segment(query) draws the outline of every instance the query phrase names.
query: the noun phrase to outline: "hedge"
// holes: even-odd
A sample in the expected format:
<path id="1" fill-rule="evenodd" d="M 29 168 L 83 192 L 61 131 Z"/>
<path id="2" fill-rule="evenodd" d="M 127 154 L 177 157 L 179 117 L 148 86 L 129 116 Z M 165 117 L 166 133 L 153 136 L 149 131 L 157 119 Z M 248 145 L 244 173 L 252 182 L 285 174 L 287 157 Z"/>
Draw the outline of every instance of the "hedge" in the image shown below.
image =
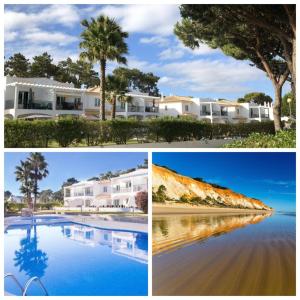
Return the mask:
<path id="1" fill-rule="evenodd" d="M 20 120 L 5 120 L 5 147 L 10 148 L 43 147 L 47 148 L 51 142 L 55 142 L 62 147 L 75 146 L 81 143 L 91 146 L 98 146 L 107 143 L 125 144 L 130 140 L 135 140 L 138 142 L 164 142 L 183 141 L 232 137 L 246 137 L 253 133 L 257 133 L 274 134 L 274 126 L 272 121 L 259 123 L 229 124 L 212 124 L 192 119 L 168 118 L 158 118 L 141 121 L 132 119 L 118 119 L 106 121 L 94 121 L 78 118 L 64 118 L 56 120 L 36 120 L 32 121 Z"/>
<path id="2" fill-rule="evenodd" d="M 284 131 L 281 131 L 273 135 L 262 133 L 254 133 L 250 134 L 247 138 L 224 145 L 224 147 L 229 148 L 296 148 L 296 130 L 288 130 Z"/>

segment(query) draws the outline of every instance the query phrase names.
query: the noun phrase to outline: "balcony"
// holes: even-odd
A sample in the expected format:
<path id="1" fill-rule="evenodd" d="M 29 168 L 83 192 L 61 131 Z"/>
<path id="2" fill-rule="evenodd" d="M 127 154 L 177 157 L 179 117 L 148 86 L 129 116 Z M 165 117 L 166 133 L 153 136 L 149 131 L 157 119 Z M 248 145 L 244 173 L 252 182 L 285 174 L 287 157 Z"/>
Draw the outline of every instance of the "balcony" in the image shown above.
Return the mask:
<path id="1" fill-rule="evenodd" d="M 152 106 L 150 107 L 151 106 L 146 106 L 145 108 L 145 112 L 152 113 L 158 113 L 159 111 L 159 107 Z"/>
<path id="2" fill-rule="evenodd" d="M 35 100 L 33 101 L 28 103 L 18 104 L 18 109 L 29 109 L 46 110 L 52 110 L 52 102 L 50 101 L 45 101 L 39 100 L 41 101 Z"/>
<path id="3" fill-rule="evenodd" d="M 145 184 L 141 184 L 137 185 L 133 185 L 133 191 L 136 192 L 143 191 L 147 191 L 147 185 Z"/>
<path id="4" fill-rule="evenodd" d="M 131 187 L 120 187 L 118 188 L 114 187 L 113 189 L 113 193 L 122 193 L 131 192 Z"/>
<path id="5" fill-rule="evenodd" d="M 200 113 L 201 116 L 209 116 L 210 115 L 210 111 L 205 111 L 201 110 Z"/>
<path id="6" fill-rule="evenodd" d="M 125 107 L 120 106 L 116 106 L 116 112 L 125 112 Z"/>
<path id="7" fill-rule="evenodd" d="M 83 106 L 82 103 L 76 103 L 64 102 L 60 104 L 57 104 L 56 106 L 56 110 L 74 110 L 79 111 L 83 110 Z"/>
<path id="8" fill-rule="evenodd" d="M 143 106 L 135 106 L 131 105 L 129 106 L 128 104 L 128 112 L 143 112 L 145 111 L 145 107 Z"/>

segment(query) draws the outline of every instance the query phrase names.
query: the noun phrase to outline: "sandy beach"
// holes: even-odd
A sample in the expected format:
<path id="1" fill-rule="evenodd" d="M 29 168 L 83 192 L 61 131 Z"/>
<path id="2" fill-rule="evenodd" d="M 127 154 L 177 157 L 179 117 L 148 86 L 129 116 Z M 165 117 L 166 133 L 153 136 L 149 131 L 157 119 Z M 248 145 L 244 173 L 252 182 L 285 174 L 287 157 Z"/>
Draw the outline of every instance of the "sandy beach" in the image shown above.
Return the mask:
<path id="1" fill-rule="evenodd" d="M 153 203 L 152 206 L 152 213 L 156 215 L 157 214 L 212 214 L 233 214 L 238 213 L 236 214 L 245 213 L 255 213 L 259 214 L 260 213 L 264 214 L 267 212 L 264 210 L 247 209 L 231 208 L 207 207 L 205 206 L 194 206 L 186 204 L 180 204 L 176 203 L 168 204 L 161 204 Z"/>
<path id="2" fill-rule="evenodd" d="M 168 243 L 174 243 L 176 231 L 178 239 L 190 240 L 188 244 L 182 244 L 166 251 L 162 251 L 154 246 L 153 267 L 153 295 L 176 295 L 180 296 L 191 295 L 296 295 L 296 262 L 295 217 L 286 215 L 274 215 L 260 219 L 259 215 L 253 217 L 245 215 L 233 215 L 231 221 L 229 215 L 220 217 L 209 215 L 204 219 L 199 221 L 200 215 L 192 216 L 170 214 L 166 216 L 155 215 L 152 222 L 157 222 L 152 238 L 158 237 L 157 244 Z M 193 237 L 202 232 L 208 237 L 193 241 Z M 220 234 L 213 235 L 206 234 L 215 232 L 218 228 L 223 230 Z"/>

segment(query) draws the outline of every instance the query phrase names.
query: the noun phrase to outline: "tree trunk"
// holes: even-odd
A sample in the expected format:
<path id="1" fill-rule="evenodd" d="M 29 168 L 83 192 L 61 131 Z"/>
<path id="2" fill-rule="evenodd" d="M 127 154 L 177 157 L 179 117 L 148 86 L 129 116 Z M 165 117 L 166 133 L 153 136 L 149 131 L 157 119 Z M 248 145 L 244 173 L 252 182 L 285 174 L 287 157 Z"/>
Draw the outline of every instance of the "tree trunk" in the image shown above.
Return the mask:
<path id="1" fill-rule="evenodd" d="M 113 96 L 112 103 L 112 119 L 115 119 L 116 113 L 116 96 Z"/>
<path id="2" fill-rule="evenodd" d="M 106 62 L 103 58 L 101 61 L 100 59 L 100 72 L 101 76 L 100 89 L 101 90 L 100 93 L 101 93 L 100 96 L 101 101 L 100 110 L 100 116 L 101 120 L 105 121 L 105 76 L 106 66 Z"/>
<path id="3" fill-rule="evenodd" d="M 292 81 L 291 85 L 292 89 L 292 92 L 294 96 L 295 102 L 296 100 L 296 39 L 293 39 L 292 46 L 292 70 L 290 70 L 291 72 Z"/>
<path id="4" fill-rule="evenodd" d="M 273 83 L 275 92 L 275 98 L 273 108 L 274 124 L 275 130 L 276 132 L 282 130 L 281 119 L 281 112 L 282 94 L 282 85 Z"/>

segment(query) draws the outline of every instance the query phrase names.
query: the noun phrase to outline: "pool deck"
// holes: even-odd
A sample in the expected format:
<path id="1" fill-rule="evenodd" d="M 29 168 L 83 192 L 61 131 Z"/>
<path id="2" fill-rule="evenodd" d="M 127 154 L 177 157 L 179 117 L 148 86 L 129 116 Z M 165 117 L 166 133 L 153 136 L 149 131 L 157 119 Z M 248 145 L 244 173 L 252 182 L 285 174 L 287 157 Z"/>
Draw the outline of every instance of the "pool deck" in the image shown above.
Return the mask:
<path id="1" fill-rule="evenodd" d="M 127 217 L 118 216 L 116 220 L 114 217 L 109 215 L 104 217 L 95 215 L 95 216 L 66 215 L 65 215 L 63 215 L 59 220 L 59 222 L 73 222 L 78 223 L 84 225 L 106 229 L 118 230 L 133 231 L 148 233 L 148 225 L 146 217 L 135 216 Z M 4 221 L 4 230 L 6 230 L 8 226 L 12 225 L 25 224 L 31 224 L 31 220 L 23 220 L 21 221 L 20 217 L 6 217 Z M 51 219 L 44 222 L 39 222 L 36 224 L 40 225 L 53 224 L 58 222 L 58 219 L 51 220 Z M 57 217 L 57 215 L 47 215 L 47 217 Z M 40 217 L 37 214 L 36 217 Z"/>

